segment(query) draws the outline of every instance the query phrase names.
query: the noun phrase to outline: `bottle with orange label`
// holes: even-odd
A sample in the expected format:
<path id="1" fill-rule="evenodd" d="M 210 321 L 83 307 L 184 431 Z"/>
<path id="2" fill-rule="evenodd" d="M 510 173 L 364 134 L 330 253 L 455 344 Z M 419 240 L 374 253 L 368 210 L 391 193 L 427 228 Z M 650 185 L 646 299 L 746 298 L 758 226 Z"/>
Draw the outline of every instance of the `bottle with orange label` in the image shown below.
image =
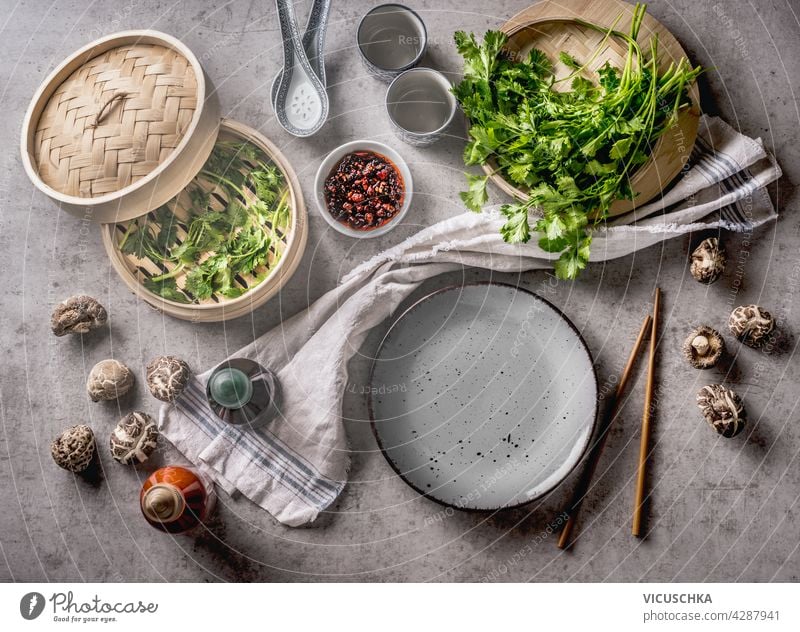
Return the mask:
<path id="1" fill-rule="evenodd" d="M 216 495 L 213 484 L 209 479 L 193 468 L 180 466 L 167 466 L 156 471 L 145 481 L 140 494 L 140 505 L 144 517 L 153 527 L 172 534 L 184 533 L 193 529 L 207 520 L 215 507 Z"/>

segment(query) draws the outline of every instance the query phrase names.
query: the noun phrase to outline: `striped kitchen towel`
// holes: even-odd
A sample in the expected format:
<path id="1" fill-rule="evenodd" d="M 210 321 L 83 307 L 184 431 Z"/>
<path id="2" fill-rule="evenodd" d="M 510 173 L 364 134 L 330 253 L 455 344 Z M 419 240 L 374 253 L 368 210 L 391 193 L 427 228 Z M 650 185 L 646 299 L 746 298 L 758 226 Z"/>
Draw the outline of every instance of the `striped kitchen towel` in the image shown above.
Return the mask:
<path id="1" fill-rule="evenodd" d="M 310 306 L 233 355 L 255 360 L 275 371 L 281 384 L 280 415 L 265 428 L 255 429 L 229 426 L 215 417 L 205 401 L 206 373 L 193 377 L 177 403 L 162 405 L 159 421 L 163 435 L 231 495 L 241 493 L 286 525 L 295 526 L 310 522 L 333 504 L 345 485 L 349 466 L 347 443 L 341 415 L 349 359 L 358 351 L 370 330 L 391 315 L 401 302 L 426 279 L 470 265 L 504 272 L 518 272 L 551 267 L 554 256 L 539 249 L 534 240 L 524 245 L 503 243 L 498 230 L 504 220 L 495 209 L 484 214 L 464 213 L 425 229 L 355 268 L 341 283 Z M 676 183 L 658 199 L 612 221 L 593 235 L 592 261 L 613 259 L 697 229 L 723 229 L 748 232 L 777 216 L 764 187 L 782 175 L 779 167 L 759 141 L 741 135 L 719 119 L 704 116 L 690 164 Z"/>

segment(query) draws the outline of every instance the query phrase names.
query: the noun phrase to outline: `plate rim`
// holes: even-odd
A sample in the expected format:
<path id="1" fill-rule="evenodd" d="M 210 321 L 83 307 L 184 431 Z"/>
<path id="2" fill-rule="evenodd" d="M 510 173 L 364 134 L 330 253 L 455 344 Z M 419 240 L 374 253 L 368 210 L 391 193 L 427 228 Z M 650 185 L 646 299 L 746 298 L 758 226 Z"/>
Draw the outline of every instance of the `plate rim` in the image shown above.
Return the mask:
<path id="1" fill-rule="evenodd" d="M 370 392 L 367 396 L 367 405 L 372 433 L 385 460 L 399 477 L 404 482 L 419 495 L 440 505 L 461 511 L 486 514 L 520 508 L 542 498 L 550 493 L 565 481 L 576 469 L 584 459 L 590 447 L 598 425 L 600 402 L 600 387 L 594 358 L 582 334 L 570 319 L 556 306 L 545 298 L 533 291 L 510 283 L 491 281 L 472 281 L 464 284 L 449 284 L 426 294 L 413 303 L 394 319 L 378 345 L 370 368 L 369 377 Z M 388 338 L 400 321 L 421 304 L 436 295 L 456 289 L 482 285 L 503 287 L 526 293 L 541 301 L 550 308 L 573 330 L 588 356 L 595 386 L 594 411 L 590 431 L 580 451 L 580 455 L 564 476 L 550 486 L 534 496 L 519 503 L 490 508 L 465 507 L 443 501 L 420 489 L 405 476 L 389 456 L 377 430 L 372 398 L 372 389 L 376 364 L 379 356 Z"/>

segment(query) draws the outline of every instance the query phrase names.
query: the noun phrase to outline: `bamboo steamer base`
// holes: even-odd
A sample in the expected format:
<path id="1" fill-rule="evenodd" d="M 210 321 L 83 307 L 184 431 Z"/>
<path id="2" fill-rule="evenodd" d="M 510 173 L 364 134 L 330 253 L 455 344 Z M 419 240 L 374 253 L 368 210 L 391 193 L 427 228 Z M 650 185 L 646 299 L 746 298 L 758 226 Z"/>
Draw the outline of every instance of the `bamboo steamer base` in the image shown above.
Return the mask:
<path id="1" fill-rule="evenodd" d="M 131 291 L 141 299 L 161 312 L 180 319 L 196 322 L 214 322 L 225 321 L 247 315 L 276 295 L 297 269 L 304 253 L 308 231 L 307 215 L 301 189 L 295 172 L 278 148 L 258 132 L 240 123 L 224 119 L 220 126 L 220 139 L 233 139 L 247 141 L 259 147 L 281 169 L 289 188 L 292 217 L 290 228 L 285 239 L 286 243 L 282 256 L 267 278 L 241 296 L 233 299 L 209 300 L 196 304 L 185 304 L 165 299 L 151 292 L 142 285 L 142 261 L 133 256 L 124 254 L 118 248 L 118 229 L 116 224 L 104 224 L 102 228 L 103 244 L 114 268 Z"/>
<path id="2" fill-rule="evenodd" d="M 577 24 L 575 17 L 608 28 L 619 15 L 623 16 L 614 29 L 628 33 L 634 6 L 620 0 L 544 0 L 522 11 L 503 25 L 500 30 L 510 36 L 506 48 L 509 52 L 524 56 L 533 48 L 539 48 L 554 62 L 556 77 L 561 79 L 572 71 L 557 59 L 559 52 L 564 51 L 574 56 L 580 61 L 587 60 L 603 38 L 603 34 Z M 688 160 L 696 139 L 700 116 L 698 88 L 694 83 L 688 92 L 693 104 L 680 112 L 677 122 L 657 141 L 651 158 L 631 177 L 631 187 L 636 195 L 635 200 L 619 200 L 612 205 L 609 214 L 613 216 L 623 214 L 657 197 L 681 171 Z M 687 56 L 677 40 L 666 28 L 648 13 L 644 16 L 638 39 L 644 50 L 648 50 L 650 39 L 655 33 L 658 37 L 658 63 L 661 70 Z M 587 78 L 597 80 L 594 72 L 608 62 L 621 69 L 627 53 L 627 46 L 612 36 L 607 42 L 605 48 L 589 67 L 592 72 Z M 526 200 L 528 193 L 494 171 L 498 166 L 490 162 L 483 166 L 484 170 L 501 190 L 517 199 Z"/>

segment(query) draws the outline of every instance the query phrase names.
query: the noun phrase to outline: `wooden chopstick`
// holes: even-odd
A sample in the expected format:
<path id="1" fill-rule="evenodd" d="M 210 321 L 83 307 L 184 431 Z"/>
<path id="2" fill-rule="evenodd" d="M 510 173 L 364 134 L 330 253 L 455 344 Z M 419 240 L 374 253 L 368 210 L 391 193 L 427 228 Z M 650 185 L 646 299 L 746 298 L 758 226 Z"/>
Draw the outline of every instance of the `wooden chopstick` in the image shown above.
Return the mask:
<path id="1" fill-rule="evenodd" d="M 648 313 L 644 320 L 618 383 L 613 398 L 607 410 L 598 440 L 594 444 L 589 454 L 586 465 L 571 498 L 568 514 L 568 518 L 560 534 L 557 544 L 558 548 L 565 549 L 570 543 L 570 537 L 580 508 L 587 493 L 598 462 L 608 436 L 610 428 L 618 413 L 628 381 L 631 376 L 636 359 L 645 337 L 651 324 L 651 317 Z"/>
<path id="2" fill-rule="evenodd" d="M 652 324 L 644 406 L 642 418 L 638 474 L 636 486 L 636 493 L 633 514 L 632 535 L 640 538 L 641 532 L 643 505 L 645 498 L 645 483 L 648 457 L 649 453 L 650 424 L 653 395 L 655 360 L 656 351 L 658 340 L 658 316 L 660 301 L 660 288 L 656 287 L 653 309 Z"/>

